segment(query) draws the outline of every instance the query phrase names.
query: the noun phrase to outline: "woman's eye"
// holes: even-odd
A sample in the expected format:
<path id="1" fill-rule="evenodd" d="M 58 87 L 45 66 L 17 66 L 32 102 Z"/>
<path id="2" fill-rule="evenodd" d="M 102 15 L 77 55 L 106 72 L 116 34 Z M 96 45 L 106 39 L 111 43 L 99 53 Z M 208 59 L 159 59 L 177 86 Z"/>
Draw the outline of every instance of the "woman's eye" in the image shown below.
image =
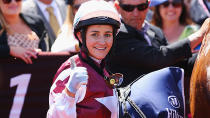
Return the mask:
<path id="1" fill-rule="evenodd" d="M 111 34 L 105 34 L 105 37 L 111 37 Z"/>
<path id="2" fill-rule="evenodd" d="M 90 35 L 96 37 L 99 35 L 97 33 L 93 33 L 93 34 Z"/>

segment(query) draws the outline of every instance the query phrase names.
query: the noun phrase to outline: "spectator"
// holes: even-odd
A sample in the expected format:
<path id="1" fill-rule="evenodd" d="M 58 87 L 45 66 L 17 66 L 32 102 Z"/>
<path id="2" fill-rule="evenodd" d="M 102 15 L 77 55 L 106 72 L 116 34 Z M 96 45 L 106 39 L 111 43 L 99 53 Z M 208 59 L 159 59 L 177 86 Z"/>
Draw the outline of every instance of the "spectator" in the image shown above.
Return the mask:
<path id="1" fill-rule="evenodd" d="M 109 83 L 106 78 L 108 74 L 104 67 L 104 59 L 109 52 L 115 39 L 116 34 L 117 30 L 120 26 L 120 19 L 119 15 L 115 9 L 111 4 L 104 1 L 96 0 L 91 0 L 82 4 L 75 16 L 74 23 L 74 34 L 80 42 L 81 50 L 79 54 L 72 57 L 64 63 L 56 74 L 55 78 L 57 78 L 51 88 L 50 93 L 50 108 L 48 111 L 48 117 L 53 117 L 55 118 L 60 117 L 77 118 L 75 117 L 82 118 L 90 117 L 93 118 L 103 118 L 101 117 L 110 118 L 118 118 L 118 102 L 117 97 L 113 88 L 113 84 Z M 105 99 L 108 97 L 110 99 Z"/>
<path id="2" fill-rule="evenodd" d="M 122 86 L 124 86 L 128 84 L 134 80 L 141 75 L 148 73 L 152 71 L 160 69 L 165 67 L 174 65 L 183 60 L 192 56 L 192 51 L 202 40 L 205 30 L 201 30 L 191 35 L 187 38 L 183 40 L 178 41 L 172 44 L 168 45 L 166 40 L 161 30 L 158 28 L 149 24 L 149 23 L 145 22 L 145 19 L 150 1 L 146 0 L 120 0 L 115 2 L 115 6 L 122 17 L 122 22 L 123 22 L 121 26 L 120 31 L 116 38 L 116 41 L 111 54 L 107 60 L 107 68 L 113 73 L 117 72 L 122 73 L 125 79 L 124 80 Z"/>
<path id="3" fill-rule="evenodd" d="M 195 25 L 192 25 L 192 22 L 188 14 L 186 5 L 185 5 L 183 0 L 167 0 L 167 1 L 155 7 L 154 14 L 152 22 L 154 25 L 159 27 L 163 30 L 164 34 L 165 35 L 167 40 L 170 44 L 177 41 L 177 40 L 181 40 L 185 38 L 196 31 L 197 31 L 199 27 Z"/>
<path id="4" fill-rule="evenodd" d="M 59 31 L 59 30 L 63 23 L 65 19 L 66 11 L 66 6 L 64 1 L 62 0 L 27 0 L 23 2 L 23 7 L 22 12 L 25 13 L 29 13 L 36 14 L 42 17 L 42 19 L 49 35 L 49 40 L 47 40 L 45 41 L 47 45 L 47 51 L 50 51 L 51 47 L 55 40 Z"/>
<path id="5" fill-rule="evenodd" d="M 43 23 L 42 21 L 38 16 L 20 13 L 21 9 L 22 1 L 20 0 L 0 0 L 0 22 L 2 29 L 1 27 L 0 40 L 0 57 L 7 57 L 11 56 L 19 58 L 26 62 L 28 64 L 32 64 L 32 58 L 37 58 L 36 53 L 37 55 L 37 51 L 41 49 L 42 51 L 46 51 L 46 46 L 44 40 L 45 35 L 46 37 L 45 28 L 43 27 Z"/>
<path id="6" fill-rule="evenodd" d="M 75 38 L 73 35 L 72 27 L 73 21 L 74 16 L 76 12 L 81 4 L 87 1 L 90 1 L 88 0 L 66 0 L 67 8 L 66 20 L 65 21 L 61 29 L 61 33 L 60 33 L 52 46 L 51 51 L 54 52 L 68 51 L 69 52 L 79 52 L 79 43 Z"/>

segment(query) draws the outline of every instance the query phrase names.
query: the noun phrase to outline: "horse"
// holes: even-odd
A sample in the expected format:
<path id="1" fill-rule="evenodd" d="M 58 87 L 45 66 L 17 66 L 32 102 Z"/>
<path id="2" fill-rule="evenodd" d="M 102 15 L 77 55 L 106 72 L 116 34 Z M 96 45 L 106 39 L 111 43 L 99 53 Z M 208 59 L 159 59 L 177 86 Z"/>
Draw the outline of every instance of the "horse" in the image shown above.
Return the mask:
<path id="1" fill-rule="evenodd" d="M 208 27 L 208 29 L 204 37 L 199 53 L 195 63 L 193 69 L 190 82 L 190 110 L 192 118 L 210 118 L 210 50 L 210 22 L 207 27 Z"/>

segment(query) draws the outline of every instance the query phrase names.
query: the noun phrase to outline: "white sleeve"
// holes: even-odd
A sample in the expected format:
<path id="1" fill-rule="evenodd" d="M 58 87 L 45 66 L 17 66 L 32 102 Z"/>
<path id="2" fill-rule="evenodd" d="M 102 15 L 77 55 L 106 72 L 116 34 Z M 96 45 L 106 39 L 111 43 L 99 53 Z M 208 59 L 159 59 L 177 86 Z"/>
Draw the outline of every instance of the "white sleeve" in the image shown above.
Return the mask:
<path id="1" fill-rule="evenodd" d="M 54 103 L 50 104 L 50 107 L 47 114 L 47 118 L 76 118 L 76 105 L 75 98 L 70 97 L 63 91 L 62 93 L 55 97 Z"/>
<path id="2" fill-rule="evenodd" d="M 77 103 L 83 100 L 85 96 L 86 90 L 86 86 L 84 85 L 80 87 L 75 96 L 75 98 L 73 98 L 67 95 L 65 91 L 62 91 L 64 92 L 58 94 L 52 93 L 50 95 L 50 107 L 47 114 L 47 118 L 76 118 L 77 114 L 76 113 L 76 103 Z"/>

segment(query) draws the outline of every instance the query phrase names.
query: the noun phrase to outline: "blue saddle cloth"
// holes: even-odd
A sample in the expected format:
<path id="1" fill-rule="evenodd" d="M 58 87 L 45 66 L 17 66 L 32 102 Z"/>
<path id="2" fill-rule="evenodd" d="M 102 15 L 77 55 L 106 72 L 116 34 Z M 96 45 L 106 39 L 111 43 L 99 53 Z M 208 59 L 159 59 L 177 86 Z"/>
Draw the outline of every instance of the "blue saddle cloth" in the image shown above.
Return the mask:
<path id="1" fill-rule="evenodd" d="M 128 98 L 134 102 L 136 106 L 140 109 L 147 118 L 184 118 L 185 105 L 184 102 L 184 85 L 183 81 L 184 77 L 184 73 L 183 69 L 176 67 L 169 67 L 153 72 L 152 72 L 144 76 L 136 81 L 130 85 L 126 86 L 131 89 L 127 97 Z M 133 118 L 141 118 L 139 114 L 127 99 L 125 100 L 126 106 L 126 107 L 122 104 L 120 102 L 120 110 L 121 114 L 124 114 L 126 109 L 129 115 Z"/>

